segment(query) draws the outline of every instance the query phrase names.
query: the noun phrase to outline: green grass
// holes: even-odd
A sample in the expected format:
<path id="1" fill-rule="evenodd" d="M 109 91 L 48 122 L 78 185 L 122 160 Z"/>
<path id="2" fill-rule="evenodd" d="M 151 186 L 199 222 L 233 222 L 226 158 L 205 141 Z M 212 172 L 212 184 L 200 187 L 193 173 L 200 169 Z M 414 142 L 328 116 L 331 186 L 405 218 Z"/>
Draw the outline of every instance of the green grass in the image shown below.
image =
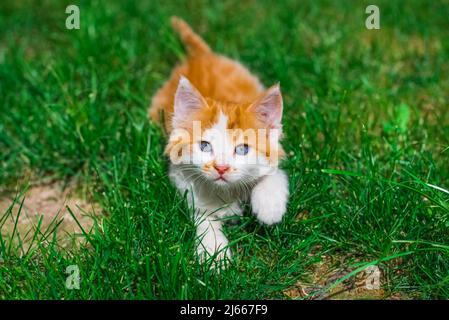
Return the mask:
<path id="1" fill-rule="evenodd" d="M 417 298 L 449 299 L 449 195 L 425 183 L 449 189 L 449 41 L 449 1 L 376 1 L 381 10 L 381 30 L 365 30 L 365 1 L 105 1 L 78 1 L 81 13 L 81 30 L 65 30 L 65 8 L 71 1 L 1 1 L 0 12 L 0 186 L 22 191 L 30 179 L 75 179 L 109 215 L 98 219 L 94 232 L 86 237 L 89 246 L 65 250 L 52 240 L 52 230 L 42 231 L 49 242 L 44 245 L 38 233 L 32 249 L 25 254 L 4 235 L 0 240 L 0 298 L 97 299 L 218 299 L 287 298 L 282 292 L 299 281 L 311 280 L 313 266 L 325 256 L 345 256 L 345 267 L 353 269 L 376 263 L 383 272 L 382 288 L 388 293 Z M 225 228 L 234 252 L 234 263 L 218 276 L 197 264 L 194 255 L 194 229 L 184 198 L 177 194 L 167 177 L 167 159 L 163 156 L 164 138 L 159 129 L 147 120 L 147 107 L 156 89 L 162 84 L 185 51 L 167 21 L 173 13 L 186 19 L 217 51 L 242 61 L 268 85 L 280 81 L 285 100 L 284 145 L 289 155 L 283 165 L 289 174 L 291 194 L 288 212 L 282 224 L 274 227 L 262 227 L 248 212 L 237 225 Z M 78 264 L 81 275 L 81 290 L 65 289 L 66 267 Z M 9 212 L 0 212 L 0 225 Z M 14 205 L 20 207 L 21 196 Z"/>

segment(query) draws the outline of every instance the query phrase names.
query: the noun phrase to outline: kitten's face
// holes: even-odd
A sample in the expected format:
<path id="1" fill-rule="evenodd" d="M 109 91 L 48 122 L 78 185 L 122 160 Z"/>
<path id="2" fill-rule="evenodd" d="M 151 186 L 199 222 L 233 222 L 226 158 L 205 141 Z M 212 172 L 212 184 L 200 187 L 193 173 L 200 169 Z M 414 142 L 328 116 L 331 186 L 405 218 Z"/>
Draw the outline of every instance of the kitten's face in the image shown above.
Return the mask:
<path id="1" fill-rule="evenodd" d="M 173 164 L 177 164 L 184 172 L 186 178 L 200 182 L 208 181 L 222 187 L 238 184 L 246 184 L 270 173 L 277 165 L 278 157 L 282 156 L 282 150 L 279 144 L 279 138 L 281 133 L 280 122 L 282 114 L 282 100 L 278 86 L 272 87 L 255 102 L 244 105 L 236 105 L 224 104 L 204 99 L 200 94 L 185 78 L 181 78 L 175 98 L 175 112 L 173 116 L 173 128 L 167 150 Z"/>

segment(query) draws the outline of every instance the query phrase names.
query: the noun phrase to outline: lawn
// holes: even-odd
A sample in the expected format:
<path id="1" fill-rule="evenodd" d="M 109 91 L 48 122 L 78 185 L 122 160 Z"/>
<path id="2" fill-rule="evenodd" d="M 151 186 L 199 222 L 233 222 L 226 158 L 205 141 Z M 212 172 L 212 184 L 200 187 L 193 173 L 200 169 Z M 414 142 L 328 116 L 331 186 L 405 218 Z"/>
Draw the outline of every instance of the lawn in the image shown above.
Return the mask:
<path id="1" fill-rule="evenodd" d="M 80 30 L 68 30 L 65 26 L 67 1 L 2 1 L 0 5 L 0 192 L 15 194 L 8 208 L 0 213 L 0 299 L 299 299 L 315 297 L 320 289 L 330 290 L 357 280 L 369 265 L 380 269 L 380 289 L 375 290 L 377 298 L 424 299 L 449 299 L 449 191 L 449 65 L 449 1 L 442 1 L 273 1 L 80 1 Z M 168 159 L 163 155 L 165 138 L 159 127 L 148 120 L 147 111 L 152 95 L 169 75 L 172 68 L 186 53 L 168 21 L 173 13 L 184 18 L 205 38 L 214 50 L 241 61 L 268 86 L 279 81 L 284 95 L 284 146 L 288 155 L 282 165 L 289 175 L 291 196 L 287 214 L 281 224 L 273 227 L 261 226 L 248 209 L 238 224 L 225 227 L 234 253 L 233 263 L 218 275 L 195 260 L 195 229 L 184 197 L 178 194 L 167 178 Z M 95 217 L 91 233 L 81 231 L 82 245 L 62 246 L 54 234 L 59 222 L 44 230 L 36 226 L 32 243 L 25 248 L 17 228 L 6 230 L 6 220 L 17 218 L 26 189 L 43 181 L 58 181 L 75 184 L 78 194 L 98 204 L 103 213 Z M 365 7 L 375 3 L 380 9 L 380 30 L 367 30 Z M 67 266 L 78 266 L 81 279 L 79 290 L 66 288 Z M 371 298 L 369 290 L 356 298 Z"/>

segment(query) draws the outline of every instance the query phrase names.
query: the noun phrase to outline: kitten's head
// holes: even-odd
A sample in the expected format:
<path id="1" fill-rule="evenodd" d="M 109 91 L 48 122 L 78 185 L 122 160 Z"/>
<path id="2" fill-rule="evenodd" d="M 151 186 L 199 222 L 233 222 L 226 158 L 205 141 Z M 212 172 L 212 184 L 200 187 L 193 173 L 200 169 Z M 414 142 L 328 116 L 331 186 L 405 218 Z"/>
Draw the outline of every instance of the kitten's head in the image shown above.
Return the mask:
<path id="1" fill-rule="evenodd" d="M 181 76 L 174 100 L 174 112 L 172 116 L 172 123 L 173 127 L 166 150 L 173 164 L 178 165 L 188 176 L 199 181 L 208 181 L 222 187 L 252 182 L 263 176 L 271 173 L 278 166 L 278 161 L 284 154 L 279 142 L 281 135 L 281 123 L 283 104 L 279 85 L 275 85 L 264 92 L 254 101 L 241 104 L 224 103 L 203 97 L 197 89 L 185 78 Z"/>

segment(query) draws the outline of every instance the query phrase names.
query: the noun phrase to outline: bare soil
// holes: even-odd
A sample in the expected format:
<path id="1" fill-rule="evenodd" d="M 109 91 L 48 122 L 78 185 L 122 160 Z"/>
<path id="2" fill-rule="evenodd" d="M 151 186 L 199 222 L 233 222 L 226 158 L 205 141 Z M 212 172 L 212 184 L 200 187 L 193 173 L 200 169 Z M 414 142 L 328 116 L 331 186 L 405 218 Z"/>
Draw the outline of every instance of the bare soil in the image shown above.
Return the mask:
<path id="1" fill-rule="evenodd" d="M 92 229 L 93 223 L 92 216 L 101 214 L 101 208 L 97 203 L 91 202 L 84 197 L 77 195 L 75 186 L 71 185 L 64 187 L 62 182 L 58 181 L 45 184 L 37 185 L 28 188 L 24 195 L 17 197 L 15 193 L 7 192 L 0 195 L 0 226 L 3 239 L 9 241 L 14 232 L 14 243 L 22 242 L 24 247 L 28 247 L 37 229 L 39 219 L 42 219 L 37 238 L 41 242 L 50 242 L 55 234 L 58 239 L 61 246 L 67 246 L 80 243 L 80 239 L 83 239 L 80 225 L 87 234 Z M 76 219 L 74 219 L 67 208 L 71 210 Z M 1 225 L 6 217 L 6 220 L 3 226 Z M 20 208 L 23 199 L 23 205 L 21 210 Z"/>

